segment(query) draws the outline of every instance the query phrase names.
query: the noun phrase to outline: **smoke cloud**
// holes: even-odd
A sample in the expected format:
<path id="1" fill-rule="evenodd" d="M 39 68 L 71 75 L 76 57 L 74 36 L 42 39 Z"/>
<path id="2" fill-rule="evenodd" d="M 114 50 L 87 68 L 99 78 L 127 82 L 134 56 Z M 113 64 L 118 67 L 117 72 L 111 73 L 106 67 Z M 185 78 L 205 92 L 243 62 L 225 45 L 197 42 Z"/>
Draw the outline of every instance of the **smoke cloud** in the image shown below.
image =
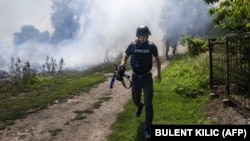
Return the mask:
<path id="1" fill-rule="evenodd" d="M 203 36 L 203 35 L 208 33 L 209 29 L 213 28 L 212 27 L 212 19 L 213 18 L 208 15 L 208 11 L 211 5 L 207 5 L 203 0 L 183 0 L 173 1 L 167 0 L 162 10 L 161 15 L 160 26 L 163 31 L 165 36 L 163 40 L 167 40 L 170 42 L 177 41 L 183 36 L 188 33 L 189 35 L 194 36 Z"/>
<path id="2" fill-rule="evenodd" d="M 121 53 L 123 53 L 129 43 L 136 38 L 135 34 L 137 26 L 144 24 L 150 28 L 152 35 L 149 39 L 155 42 L 159 49 L 160 56 L 162 53 L 162 38 L 164 37 L 165 31 L 160 26 L 162 10 L 166 5 L 175 7 L 175 3 L 170 0 L 118 0 L 52 0 L 47 2 L 50 7 L 50 14 L 47 14 L 47 19 L 50 20 L 41 27 L 41 25 L 29 23 L 21 24 L 13 33 L 11 37 L 13 46 L 5 46 L 0 38 L 0 70 L 4 69 L 8 71 L 11 57 L 19 57 L 21 60 L 30 62 L 31 66 L 37 69 L 41 69 L 43 63 L 44 65 L 47 56 L 51 56 L 58 62 L 60 58 L 64 59 L 66 68 L 83 69 L 91 65 L 95 65 L 114 58 Z M 166 28 L 174 28 L 175 25 L 166 24 Z M 172 19 L 173 20 L 183 18 L 181 14 L 177 17 Z M 182 9 L 184 7 L 179 6 L 178 9 Z M 39 5 L 39 1 L 37 4 L 33 3 L 33 5 Z M 44 16 L 40 21 L 44 21 Z M 199 9 L 203 11 L 207 9 Z M 31 9 L 29 13 L 33 13 Z M 37 21 L 37 17 L 33 19 Z"/>

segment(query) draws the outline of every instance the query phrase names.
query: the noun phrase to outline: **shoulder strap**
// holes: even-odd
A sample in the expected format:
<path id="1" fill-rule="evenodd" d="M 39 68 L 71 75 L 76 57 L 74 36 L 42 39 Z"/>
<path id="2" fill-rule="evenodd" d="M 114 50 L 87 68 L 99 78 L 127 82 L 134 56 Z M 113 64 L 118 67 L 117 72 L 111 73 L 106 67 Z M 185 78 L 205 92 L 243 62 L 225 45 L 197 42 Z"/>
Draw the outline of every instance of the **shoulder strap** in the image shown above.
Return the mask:
<path id="1" fill-rule="evenodd" d="M 126 88 L 128 89 L 132 87 L 132 81 L 130 80 L 130 76 L 125 74 L 124 74 L 123 78 L 124 77 L 129 81 L 129 86 L 126 85 L 124 81 L 124 78 L 122 81 L 122 85 Z"/>

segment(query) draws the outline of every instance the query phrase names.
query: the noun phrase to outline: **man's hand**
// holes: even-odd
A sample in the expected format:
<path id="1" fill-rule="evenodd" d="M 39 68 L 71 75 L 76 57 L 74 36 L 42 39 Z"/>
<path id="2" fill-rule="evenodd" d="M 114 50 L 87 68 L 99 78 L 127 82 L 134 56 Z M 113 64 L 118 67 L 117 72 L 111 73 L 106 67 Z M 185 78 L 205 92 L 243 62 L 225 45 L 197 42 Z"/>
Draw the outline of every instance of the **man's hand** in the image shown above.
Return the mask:
<path id="1" fill-rule="evenodd" d="M 157 57 L 159 56 L 155 57 L 157 70 L 156 82 L 160 83 L 161 81 L 161 63 L 159 57 Z"/>
<path id="2" fill-rule="evenodd" d="M 161 82 L 161 74 L 158 74 L 156 77 L 156 82 L 159 83 Z"/>

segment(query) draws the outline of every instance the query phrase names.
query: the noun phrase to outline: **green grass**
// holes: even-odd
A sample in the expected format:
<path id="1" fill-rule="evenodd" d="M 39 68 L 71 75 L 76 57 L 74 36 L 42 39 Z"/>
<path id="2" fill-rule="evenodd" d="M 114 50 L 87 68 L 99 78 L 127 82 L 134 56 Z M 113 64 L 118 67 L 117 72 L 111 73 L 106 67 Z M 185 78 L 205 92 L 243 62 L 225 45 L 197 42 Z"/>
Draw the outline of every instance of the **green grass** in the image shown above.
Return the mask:
<path id="1" fill-rule="evenodd" d="M 209 91 L 208 70 L 208 58 L 206 53 L 198 58 L 177 58 L 171 61 L 170 65 L 162 72 L 162 81 L 160 84 L 154 83 L 154 97 L 153 101 L 154 107 L 154 117 L 153 124 L 158 124 L 169 125 L 174 124 L 178 125 L 191 124 L 193 125 L 204 124 L 206 119 L 206 111 L 203 110 L 209 102 L 209 96 L 208 98 Z M 144 114 L 138 118 L 135 117 L 135 112 L 136 108 L 132 102 L 132 99 L 124 106 L 124 111 L 118 114 L 117 120 L 112 126 L 112 133 L 108 137 L 108 141 L 141 141 L 145 140 L 143 135 L 144 127 L 144 121 L 145 117 Z"/>
<path id="2" fill-rule="evenodd" d="M 100 64 L 100 67 L 94 67 L 84 71 L 66 72 L 63 74 L 52 76 L 37 76 L 34 84 L 24 85 L 19 84 L 19 85 L 12 84 L 10 83 L 6 86 L 0 87 L 0 129 L 3 129 L 10 125 L 12 125 L 14 120 L 18 119 L 23 118 L 27 115 L 38 111 L 58 102 L 62 102 L 68 99 L 80 94 L 84 92 L 88 92 L 91 88 L 107 79 L 107 76 L 104 75 L 104 73 L 111 72 L 113 71 L 113 64 L 111 63 Z M 100 102 L 99 104 L 110 99 L 111 98 L 105 97 L 99 100 Z M 77 114 L 76 117 L 78 119 L 83 119 L 85 115 Z M 102 68 L 102 73 L 95 73 L 100 71 L 99 68 Z"/>
<path id="3" fill-rule="evenodd" d="M 174 58 L 166 69 L 162 71 L 162 81 L 160 84 L 154 83 L 154 119 L 153 124 L 162 124 L 166 125 L 171 124 L 204 124 L 206 119 L 206 111 L 204 109 L 209 102 L 208 94 L 209 92 L 209 71 L 208 58 L 207 53 L 196 58 L 180 57 Z M 55 101 L 60 102 L 79 94 L 83 92 L 88 92 L 93 87 L 103 81 L 108 77 L 103 74 L 108 72 L 113 73 L 113 63 L 101 64 L 101 67 L 95 67 L 83 72 L 70 72 L 55 76 L 48 77 L 38 76 L 36 82 L 32 85 L 27 85 L 17 88 L 13 88 L 11 85 L 0 90 L 0 129 L 3 129 L 12 124 L 15 119 L 19 119 L 25 117 L 28 113 L 36 112 L 49 106 L 55 103 Z M 118 114 L 116 122 L 112 126 L 112 132 L 108 137 L 108 141 L 140 141 L 144 140 L 143 132 L 144 126 L 144 114 L 138 118 L 135 117 L 135 112 L 136 108 L 132 102 L 132 100 L 130 100 L 124 107 L 124 111 Z M 86 110 L 77 110 L 73 112 L 77 115 L 73 120 L 81 120 L 85 118 L 87 114 L 91 114 L 93 110 L 100 107 L 102 103 L 111 99 L 107 93 L 103 98 L 100 98 L 97 102 L 93 104 L 91 108 Z M 56 135 L 60 130 L 56 129 L 50 131 L 52 135 Z"/>
<path id="4" fill-rule="evenodd" d="M 49 130 L 49 133 L 52 135 L 50 136 L 55 136 L 60 132 L 63 130 L 59 128 L 56 129 L 52 130 Z"/>

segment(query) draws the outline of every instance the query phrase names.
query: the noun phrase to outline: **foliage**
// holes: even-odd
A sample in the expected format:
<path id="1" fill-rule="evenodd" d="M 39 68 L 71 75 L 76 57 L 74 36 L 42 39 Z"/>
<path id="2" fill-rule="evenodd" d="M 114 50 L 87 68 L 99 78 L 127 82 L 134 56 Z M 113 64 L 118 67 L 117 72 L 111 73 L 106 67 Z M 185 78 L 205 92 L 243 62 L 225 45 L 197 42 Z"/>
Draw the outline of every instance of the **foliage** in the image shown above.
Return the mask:
<path id="1" fill-rule="evenodd" d="M 62 57 L 58 63 L 57 65 L 56 61 L 57 60 L 52 57 L 48 57 L 47 55 L 45 64 L 43 64 L 43 73 L 48 74 L 54 75 L 57 71 L 60 73 L 63 71 L 63 67 L 65 64 L 64 60 L 63 59 Z"/>
<path id="2" fill-rule="evenodd" d="M 12 83 L 15 85 L 24 85 L 31 84 L 35 83 L 36 77 L 35 79 L 36 74 L 35 70 L 32 69 L 30 64 L 29 61 L 24 62 L 24 64 L 21 62 L 23 62 L 18 56 L 15 60 L 12 56 L 11 61 L 11 65 L 10 72 Z M 9 82 L 8 84 L 10 84 Z"/>
<path id="3" fill-rule="evenodd" d="M 187 44 L 188 50 L 188 55 L 191 57 L 195 57 L 202 53 L 206 52 L 207 50 L 208 52 L 208 44 L 207 40 L 201 39 L 203 38 L 196 36 L 198 37 L 192 38 L 191 36 L 187 34 L 188 35 L 184 35 L 186 36 L 182 37 L 180 41 L 182 45 L 183 45 Z"/>
<path id="4" fill-rule="evenodd" d="M 203 95 L 208 90 L 209 86 L 209 69 L 208 58 L 207 53 L 203 54 L 198 56 L 200 57 L 192 58 L 186 58 L 186 59 L 172 65 L 169 69 L 169 73 L 164 74 L 166 78 L 167 81 L 173 82 L 173 85 L 170 86 L 171 90 L 178 94 L 183 96 L 186 97 L 196 97 L 200 95 Z M 182 78 L 182 81 L 178 81 L 181 80 Z"/>
<path id="5" fill-rule="evenodd" d="M 222 1 L 214 0 L 204 0 L 207 4 L 211 4 L 216 3 L 219 5 L 213 7 L 209 9 L 209 14 L 211 15 L 215 15 L 215 17 L 213 20 L 213 21 L 216 25 L 216 27 L 222 29 L 226 31 L 239 32 L 246 32 L 250 31 L 250 1 L 248 0 L 226 0 Z"/>
<path id="6" fill-rule="evenodd" d="M 219 0 L 203 0 L 208 4 L 212 4 L 213 3 L 221 1 Z"/>

